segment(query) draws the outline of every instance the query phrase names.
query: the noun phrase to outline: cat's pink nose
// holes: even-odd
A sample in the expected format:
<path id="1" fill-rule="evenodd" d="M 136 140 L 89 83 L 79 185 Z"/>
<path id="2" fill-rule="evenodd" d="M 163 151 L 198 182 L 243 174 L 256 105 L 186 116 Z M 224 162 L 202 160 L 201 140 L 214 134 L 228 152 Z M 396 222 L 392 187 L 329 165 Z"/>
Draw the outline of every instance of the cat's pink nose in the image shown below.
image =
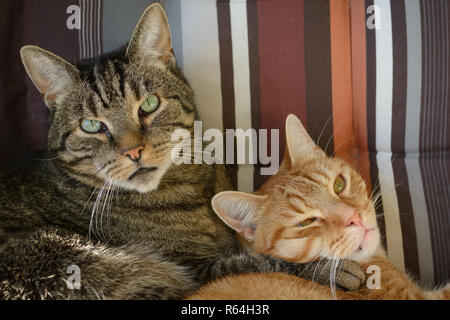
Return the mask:
<path id="1" fill-rule="evenodd" d="M 351 226 L 362 226 L 362 220 L 359 211 L 355 209 L 350 217 L 346 219 L 345 224 L 346 227 Z"/>
<path id="2" fill-rule="evenodd" d="M 137 161 L 136 162 L 140 159 L 141 153 L 141 152 L 144 148 L 143 144 L 132 149 L 122 152 L 122 155 L 127 156 L 133 161 Z"/>

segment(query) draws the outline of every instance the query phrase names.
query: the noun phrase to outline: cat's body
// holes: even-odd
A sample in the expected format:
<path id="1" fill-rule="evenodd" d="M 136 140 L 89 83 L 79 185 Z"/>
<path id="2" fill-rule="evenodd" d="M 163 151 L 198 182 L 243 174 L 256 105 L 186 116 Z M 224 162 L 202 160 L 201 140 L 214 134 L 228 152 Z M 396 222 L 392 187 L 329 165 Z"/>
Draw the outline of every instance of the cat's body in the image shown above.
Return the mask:
<path id="1" fill-rule="evenodd" d="M 198 120 L 192 90 L 176 64 L 171 49 L 171 38 L 167 18 L 160 4 L 152 4 L 143 14 L 126 49 L 74 65 L 51 53 L 35 46 L 26 46 L 21 49 L 22 60 L 29 76 L 42 95 L 49 112 L 48 155 L 43 159 L 0 177 L 0 299 L 91 299 L 180 298 L 190 293 L 202 283 L 226 275 L 248 272 L 263 272 L 280 271 L 308 276 L 304 269 L 318 264 L 296 264 L 241 249 L 234 236 L 211 209 L 211 199 L 215 193 L 232 188 L 225 167 L 221 165 L 173 165 L 172 153 L 180 141 L 172 141 L 172 134 L 178 129 L 192 134 L 194 120 Z M 364 278 L 359 265 L 352 261 L 345 261 L 336 281 L 343 287 L 356 290 Z"/>
<path id="2" fill-rule="evenodd" d="M 193 274 L 197 274 L 223 255 L 230 254 L 237 249 L 232 235 L 210 209 L 210 200 L 217 188 L 230 187 L 224 172 L 213 166 L 180 167 L 169 172 L 157 190 L 150 195 L 125 191 L 115 192 L 111 191 L 107 201 L 105 187 L 96 216 L 91 215 L 99 190 L 76 181 L 62 171 L 50 160 L 31 167 L 28 171 L 21 171 L 5 177 L 0 189 L 0 198 L 10 200 L 0 204 L 1 256 L 0 273 L 2 281 L 7 278 L 8 282 L 0 282 L 0 295 L 4 298 L 95 298 L 104 296 L 108 298 L 156 298 L 181 296 L 194 288 Z M 60 282 L 55 294 L 52 289 L 56 278 L 68 279 L 71 274 L 66 272 L 70 264 L 81 267 L 82 290 L 70 290 Z M 160 277 L 150 280 L 154 288 L 142 286 L 142 278 L 158 272 L 162 273 Z M 164 290 L 156 294 L 152 289 L 165 287 L 169 282 L 173 288 Z M 118 292 L 114 292 L 115 282 L 121 282 Z M 85 268 L 87 260 L 97 267 Z M 154 266 L 160 264 L 163 270 L 158 271 Z M 106 257 L 105 262 L 100 262 L 102 254 Z M 91 245 L 93 250 L 85 249 Z"/>
<path id="3" fill-rule="evenodd" d="M 328 287 L 303 279 L 280 273 L 241 275 L 233 276 L 218 280 L 204 287 L 189 299 L 391 299 L 450 299 L 450 285 L 437 290 L 423 290 L 410 279 L 406 273 L 399 270 L 388 260 L 380 244 L 375 212 L 372 202 L 368 197 L 366 186 L 360 175 L 343 160 L 328 157 L 313 142 L 298 119 L 291 115 L 286 122 L 287 147 L 285 158 L 279 171 L 252 195 L 238 192 L 223 192 L 215 196 L 212 201 L 215 212 L 232 228 L 239 232 L 243 241 L 247 241 L 257 252 L 268 254 L 293 262 L 308 262 L 326 258 L 341 259 L 351 258 L 362 264 L 363 269 L 368 272 L 367 277 L 381 277 L 377 279 L 372 279 L 360 289 L 352 292 L 334 291 Z M 316 268 L 313 277 L 319 278 L 323 276 L 321 268 Z"/>
<path id="4" fill-rule="evenodd" d="M 250 274 L 244 274 L 224 277 L 203 287 L 194 295 L 188 299 L 201 300 L 207 299 L 216 300 L 331 300 L 337 299 L 342 300 L 404 300 L 441 299 L 450 300 L 450 284 L 439 290 L 425 290 L 421 288 L 404 272 L 396 268 L 384 255 L 380 254 L 375 256 L 367 262 L 362 264 L 364 270 L 373 265 L 380 267 L 381 285 L 379 289 L 375 288 L 370 289 L 364 284 L 361 289 L 354 291 L 343 291 L 337 290 L 334 295 L 329 286 L 325 286 L 305 279 L 282 273 Z M 365 276 L 371 277 L 372 272 Z"/>

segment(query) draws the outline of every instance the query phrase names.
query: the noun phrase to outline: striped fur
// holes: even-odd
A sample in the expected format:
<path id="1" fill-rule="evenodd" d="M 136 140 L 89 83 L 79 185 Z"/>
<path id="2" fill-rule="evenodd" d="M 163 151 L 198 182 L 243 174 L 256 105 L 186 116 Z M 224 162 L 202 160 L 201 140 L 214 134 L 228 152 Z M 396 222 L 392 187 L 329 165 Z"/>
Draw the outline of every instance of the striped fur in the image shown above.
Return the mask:
<path id="1" fill-rule="evenodd" d="M 309 137 L 298 119 L 294 116 L 289 116 L 286 125 L 287 146 L 285 158 L 280 171 L 269 179 L 259 190 L 252 195 L 226 191 L 214 196 L 213 206 L 217 214 L 229 225 L 241 233 L 251 244 L 256 251 L 293 262 L 306 262 L 324 258 L 341 259 L 354 259 L 362 263 L 364 270 L 371 276 L 370 266 L 380 267 L 380 288 L 372 289 L 367 285 L 354 292 L 335 292 L 324 286 L 302 279 L 279 273 L 264 275 L 242 275 L 221 279 L 203 288 L 189 299 L 384 299 L 449 299 L 449 286 L 434 290 L 423 290 L 404 272 L 395 267 L 388 259 L 380 243 L 374 208 L 367 194 L 367 189 L 361 176 L 345 162 L 337 158 L 328 158 L 314 143 Z M 344 190 L 337 195 L 331 187 L 337 175 L 345 177 L 347 184 Z M 357 210 L 361 219 L 358 223 L 348 223 L 348 207 Z M 306 226 L 298 226 L 300 222 L 315 216 L 320 219 Z M 229 201 L 233 202 L 232 212 L 229 206 Z M 241 209 L 240 215 L 235 213 Z"/>

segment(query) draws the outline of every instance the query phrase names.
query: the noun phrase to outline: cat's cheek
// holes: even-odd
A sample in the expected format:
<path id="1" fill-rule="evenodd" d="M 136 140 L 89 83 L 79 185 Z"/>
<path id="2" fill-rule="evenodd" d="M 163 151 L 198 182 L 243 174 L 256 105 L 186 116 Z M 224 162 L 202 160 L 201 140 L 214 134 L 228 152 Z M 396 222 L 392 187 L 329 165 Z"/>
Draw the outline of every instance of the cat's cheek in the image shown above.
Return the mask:
<path id="1" fill-rule="evenodd" d="M 310 238 L 296 239 L 287 239 L 278 241 L 275 245 L 272 252 L 266 252 L 269 254 L 280 258 L 289 261 L 299 263 L 304 263 L 312 261 L 318 257 L 322 249 L 322 244 L 320 239 L 316 238 L 308 237 Z"/>

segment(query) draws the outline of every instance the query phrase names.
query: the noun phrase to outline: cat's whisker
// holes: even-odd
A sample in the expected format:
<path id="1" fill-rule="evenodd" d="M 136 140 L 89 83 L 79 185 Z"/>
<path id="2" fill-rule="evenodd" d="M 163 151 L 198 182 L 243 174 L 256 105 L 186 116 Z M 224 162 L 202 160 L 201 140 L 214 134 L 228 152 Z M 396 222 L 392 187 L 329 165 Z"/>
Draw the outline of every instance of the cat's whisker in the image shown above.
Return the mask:
<path id="1" fill-rule="evenodd" d="M 319 145 L 320 145 L 320 140 L 323 134 L 325 129 L 330 121 L 333 117 L 333 116 L 336 111 L 336 110 L 333 112 L 332 112 L 326 121 L 320 133 L 316 144 Z"/>
<path id="2" fill-rule="evenodd" d="M 88 231 L 89 238 L 91 239 L 91 231 L 93 234 L 93 218 L 95 210 L 96 205 L 100 194 L 101 189 L 100 189 L 97 194 L 97 196 L 92 209 L 91 212 L 91 216 Z"/>
<path id="3" fill-rule="evenodd" d="M 337 267 L 339 263 L 340 259 L 335 256 L 334 258 L 333 256 L 332 262 L 330 276 L 330 285 L 332 293 L 332 295 L 335 300 L 337 299 L 336 292 L 336 283 Z"/>
<path id="4" fill-rule="evenodd" d="M 112 239 L 110 227 L 110 217 L 112 209 L 112 202 L 114 201 L 115 193 L 117 189 L 116 184 L 115 185 L 113 181 L 112 184 L 112 190 L 108 205 L 107 210 L 106 222 L 107 226 L 108 235 L 110 240 Z"/>
<path id="5" fill-rule="evenodd" d="M 319 266 L 321 262 L 325 257 L 326 256 L 322 255 L 318 262 L 315 266 L 312 277 L 312 281 L 314 281 L 316 272 L 317 271 L 317 267 Z"/>
<path id="6" fill-rule="evenodd" d="M 106 241 L 106 238 L 103 231 L 103 218 L 104 212 L 108 202 L 111 190 L 111 189 L 113 182 L 111 178 L 109 181 L 108 189 L 105 196 L 105 199 L 100 217 L 100 232 L 104 241 Z"/>
<path id="7" fill-rule="evenodd" d="M 41 159 L 39 158 L 35 158 L 32 160 L 43 161 L 50 161 L 62 158 L 63 156 L 64 155 L 59 155 L 61 156 L 58 156 L 50 158 L 45 158 Z"/>
<path id="8" fill-rule="evenodd" d="M 346 139 L 340 144 L 338 146 L 333 152 L 330 156 L 331 158 L 334 157 L 335 153 L 344 146 L 348 141 L 353 140 L 353 137 Z"/>
<path id="9" fill-rule="evenodd" d="M 91 233 L 95 235 L 95 232 L 93 226 L 93 221 L 94 215 L 97 210 L 97 207 L 102 196 L 104 188 L 105 188 L 106 183 L 105 181 L 101 188 L 98 192 L 98 194 L 92 210 L 90 222 L 88 231 L 89 237 L 90 239 L 91 237 Z"/>
<path id="10" fill-rule="evenodd" d="M 324 150 L 325 153 L 327 153 L 327 150 L 329 145 L 331 141 L 335 135 L 335 134 L 338 130 L 338 129 L 342 127 L 344 123 L 340 123 L 336 129 L 334 130 L 329 139 Z"/>
<path id="11" fill-rule="evenodd" d="M 118 199 L 118 193 L 120 189 L 115 185 L 114 184 L 113 194 L 111 198 L 109 209 L 109 210 L 107 213 L 107 227 L 108 231 L 109 239 L 112 239 L 110 225 L 110 217 L 112 209 L 112 204 L 114 200 L 115 196 L 117 201 Z"/>
<path id="12" fill-rule="evenodd" d="M 93 191 L 87 201 L 85 205 L 80 213 L 80 215 L 82 215 L 89 204 L 92 197 L 95 192 L 98 188 L 96 186 Z"/>

